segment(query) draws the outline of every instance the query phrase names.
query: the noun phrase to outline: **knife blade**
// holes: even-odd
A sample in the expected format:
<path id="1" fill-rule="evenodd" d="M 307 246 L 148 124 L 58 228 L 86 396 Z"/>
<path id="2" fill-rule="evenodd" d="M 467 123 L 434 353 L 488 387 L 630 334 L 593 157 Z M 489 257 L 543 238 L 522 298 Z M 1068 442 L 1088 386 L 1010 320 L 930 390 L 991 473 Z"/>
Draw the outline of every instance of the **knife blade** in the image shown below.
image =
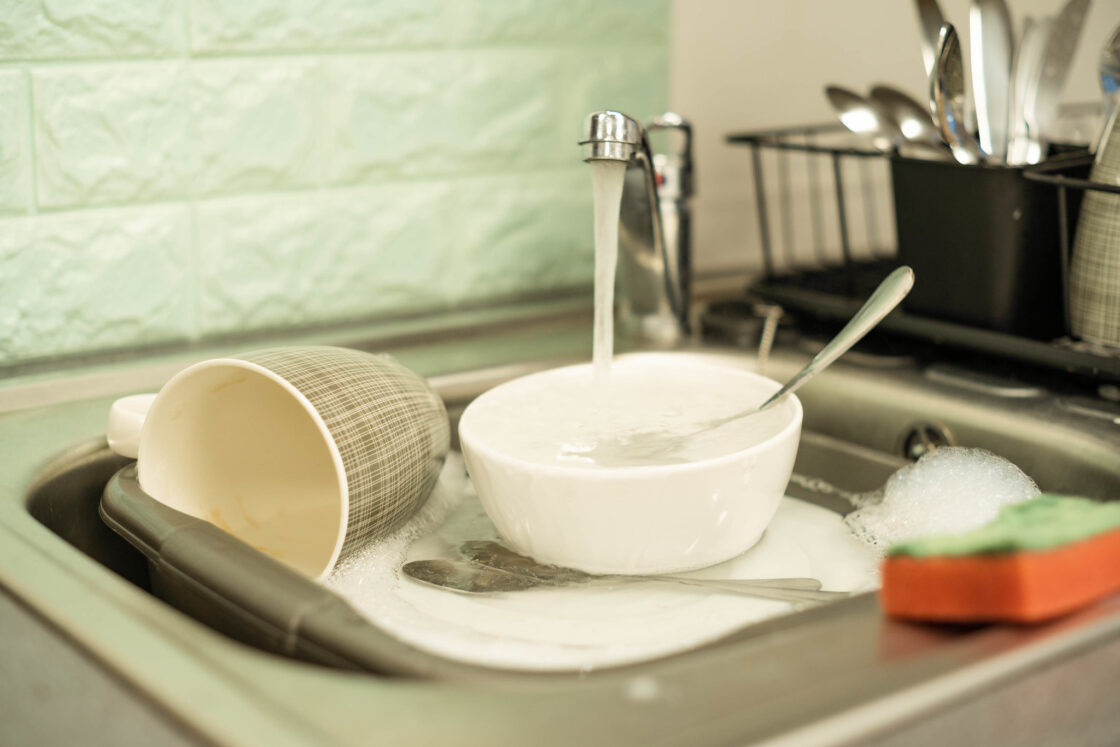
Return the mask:
<path id="1" fill-rule="evenodd" d="M 973 0 L 970 9 L 970 58 L 974 99 L 980 147 L 989 157 L 1001 162 L 1006 160 L 1008 135 L 1008 105 L 1012 58 L 1014 47 L 1014 34 L 1009 10 L 1004 0 Z"/>
<path id="2" fill-rule="evenodd" d="M 1055 120 L 1061 96 L 1081 34 L 1091 0 L 1068 0 L 1054 20 L 1046 41 L 1037 83 L 1027 89 L 1025 116 L 1029 138 L 1027 163 L 1037 163 L 1041 161 L 1046 149 L 1046 139 Z"/>

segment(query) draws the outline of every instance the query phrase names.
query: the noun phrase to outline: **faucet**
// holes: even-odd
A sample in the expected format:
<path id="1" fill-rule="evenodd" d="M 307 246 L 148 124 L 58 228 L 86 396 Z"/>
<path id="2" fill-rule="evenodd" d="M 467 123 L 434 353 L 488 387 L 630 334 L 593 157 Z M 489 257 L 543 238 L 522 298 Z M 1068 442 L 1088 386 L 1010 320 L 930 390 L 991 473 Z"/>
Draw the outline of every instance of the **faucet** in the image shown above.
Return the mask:
<path id="1" fill-rule="evenodd" d="M 691 129 L 686 120 L 670 112 L 657 118 L 650 124 L 649 130 L 671 130 L 680 133 L 679 144 L 672 153 L 652 155 L 647 130 L 633 118 L 618 111 L 592 112 L 586 119 L 581 142 L 584 161 L 613 160 L 627 163 L 619 220 L 619 253 L 617 283 L 618 324 L 623 330 L 642 338 L 662 342 L 672 341 L 689 332 L 690 248 L 690 200 L 692 187 Z"/>

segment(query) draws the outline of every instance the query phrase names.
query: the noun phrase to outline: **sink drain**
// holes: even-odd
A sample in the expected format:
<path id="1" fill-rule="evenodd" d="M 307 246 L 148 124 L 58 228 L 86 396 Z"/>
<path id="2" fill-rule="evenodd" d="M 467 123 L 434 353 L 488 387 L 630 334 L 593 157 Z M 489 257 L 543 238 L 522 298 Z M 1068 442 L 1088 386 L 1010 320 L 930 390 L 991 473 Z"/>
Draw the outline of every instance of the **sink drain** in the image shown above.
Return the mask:
<path id="1" fill-rule="evenodd" d="M 949 430 L 944 425 L 928 422 L 920 422 L 911 425 L 904 433 L 899 442 L 899 449 L 902 456 L 907 459 L 915 461 L 936 448 L 955 445 L 955 440 Z"/>

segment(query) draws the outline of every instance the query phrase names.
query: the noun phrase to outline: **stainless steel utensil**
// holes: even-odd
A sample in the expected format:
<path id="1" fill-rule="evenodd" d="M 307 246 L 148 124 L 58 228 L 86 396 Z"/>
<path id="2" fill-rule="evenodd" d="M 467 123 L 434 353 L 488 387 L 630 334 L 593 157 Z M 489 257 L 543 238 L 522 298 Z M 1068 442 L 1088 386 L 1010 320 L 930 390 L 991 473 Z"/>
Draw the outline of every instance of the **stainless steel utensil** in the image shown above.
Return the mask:
<path id="1" fill-rule="evenodd" d="M 930 97 L 932 109 L 943 138 L 949 145 L 957 161 L 962 164 L 975 164 L 984 160 L 978 144 L 967 128 L 966 96 L 963 57 L 957 33 L 952 24 L 946 24 L 941 27 L 938 43 L 938 52 L 934 71 L 931 77 Z"/>
<path id="2" fill-rule="evenodd" d="M 813 359 L 759 407 L 697 424 L 691 431 L 670 433 L 663 430 L 619 434 L 601 440 L 592 448 L 577 453 L 602 465 L 626 465 L 636 458 L 651 459 L 669 459 L 694 436 L 768 409 L 793 393 L 834 362 L 860 340 L 900 303 L 913 287 L 914 273 L 910 267 L 902 266 L 890 273 L 837 335 L 815 355 Z"/>
<path id="3" fill-rule="evenodd" d="M 1103 45 L 1099 62 L 1099 81 L 1104 99 L 1105 110 L 1101 130 L 1095 138 L 1092 147 L 1093 153 L 1098 153 L 1108 124 L 1120 98 L 1120 26 L 1118 26 Z"/>
<path id="4" fill-rule="evenodd" d="M 1031 143 L 1031 135 L 1028 131 L 1026 112 L 1028 94 L 1037 83 L 1042 63 L 1042 57 L 1053 20 L 1049 17 L 1034 18 L 1029 16 L 1024 18 L 1023 33 L 1013 62 L 1008 116 L 1009 136 L 1007 162 L 1012 165 L 1022 165 L 1026 163 Z"/>
<path id="5" fill-rule="evenodd" d="M 590 574 L 576 569 L 556 565 L 540 563 L 530 557 L 518 553 L 492 540 L 473 540 L 461 543 L 459 550 L 466 558 L 478 564 L 499 570 L 531 576 L 543 582 L 562 584 L 585 583 L 601 579 L 622 580 L 628 579 L 661 581 L 670 580 L 689 583 L 697 581 L 726 584 L 730 581 L 736 586 L 759 586 L 769 588 L 818 591 L 821 587 L 820 581 L 814 578 L 794 577 L 789 578 L 720 580 L 698 579 L 673 575 Z"/>
<path id="6" fill-rule="evenodd" d="M 1039 71 L 1037 82 L 1027 87 L 1024 110 L 1024 115 L 1029 139 L 1025 163 L 1039 163 L 1045 155 L 1048 135 L 1056 117 L 1060 99 L 1079 40 L 1089 5 L 1089 0 L 1068 0 L 1055 19 L 1048 33 Z"/>
<path id="7" fill-rule="evenodd" d="M 1014 34 L 1009 11 L 1004 0 L 973 0 L 970 9 L 970 58 L 974 99 L 980 148 L 990 159 L 1002 162 L 1006 160 L 1008 135 L 1008 105 L 1012 59 L 1014 47 Z"/>
<path id="8" fill-rule="evenodd" d="M 881 111 L 877 105 L 855 92 L 839 86 L 830 85 L 825 88 L 826 95 L 845 127 L 853 133 L 869 138 L 873 146 L 878 150 L 885 153 L 893 153 L 905 139 L 898 125 Z"/>
<path id="9" fill-rule="evenodd" d="M 554 580 L 490 567 L 463 560 L 432 559 L 407 562 L 402 567 L 402 572 L 415 580 L 449 590 L 473 594 L 521 591 L 536 588 L 559 588 L 596 583 L 608 585 L 646 581 L 674 583 L 721 592 L 738 594 L 764 599 L 797 603 L 817 603 L 850 597 L 850 593 L 779 587 L 737 579 L 698 579 L 676 576 L 590 576 L 586 579 Z"/>
<path id="10" fill-rule="evenodd" d="M 946 21 L 936 0 L 915 0 L 920 24 L 920 45 L 927 78 L 932 76 L 936 63 L 940 31 Z"/>
<path id="11" fill-rule="evenodd" d="M 924 151 L 948 154 L 947 144 L 943 140 L 927 106 L 924 106 L 903 91 L 885 84 L 877 84 L 869 91 L 869 100 L 897 125 L 907 143 L 917 146 Z"/>

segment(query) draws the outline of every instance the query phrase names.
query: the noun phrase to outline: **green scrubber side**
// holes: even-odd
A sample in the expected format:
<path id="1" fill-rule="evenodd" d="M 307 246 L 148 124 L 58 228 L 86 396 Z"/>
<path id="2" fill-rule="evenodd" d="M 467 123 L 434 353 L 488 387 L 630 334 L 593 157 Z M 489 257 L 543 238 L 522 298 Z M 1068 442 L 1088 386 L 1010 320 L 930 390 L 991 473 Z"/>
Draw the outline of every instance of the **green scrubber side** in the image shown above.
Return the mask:
<path id="1" fill-rule="evenodd" d="M 980 528 L 958 535 L 939 535 L 901 543 L 889 549 L 888 556 L 904 555 L 915 557 L 957 556 L 980 554 L 1003 554 L 1021 551 L 1044 551 L 1091 537 L 1120 527 L 1120 501 L 1100 502 L 1084 498 L 1051 494 L 1043 494 L 1033 499 L 1004 507 L 995 519 Z"/>

